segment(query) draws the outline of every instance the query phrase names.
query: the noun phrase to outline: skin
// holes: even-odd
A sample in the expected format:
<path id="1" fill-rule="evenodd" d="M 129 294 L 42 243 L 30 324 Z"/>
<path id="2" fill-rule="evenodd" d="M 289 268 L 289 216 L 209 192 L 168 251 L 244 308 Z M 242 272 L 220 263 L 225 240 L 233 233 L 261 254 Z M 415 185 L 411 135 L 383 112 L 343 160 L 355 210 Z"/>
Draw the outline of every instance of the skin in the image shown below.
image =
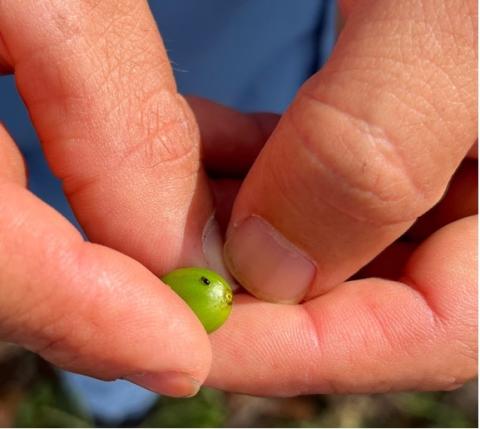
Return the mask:
<path id="1" fill-rule="evenodd" d="M 14 74 L 53 172 L 63 181 L 65 193 L 92 242 L 86 242 L 62 216 L 27 191 L 21 156 L 5 130 L 0 130 L 0 237 L 0 339 L 24 345 L 58 366 L 104 379 L 127 378 L 155 391 L 178 396 L 194 394 L 200 384 L 258 395 L 293 395 L 301 393 L 375 392 L 408 389 L 453 389 L 476 375 L 477 295 L 476 206 L 468 203 L 461 210 L 455 200 L 475 201 L 476 183 L 464 172 L 476 138 L 476 1 L 342 1 L 345 26 L 330 62 L 302 87 L 288 111 L 280 119 L 274 115 L 245 115 L 204 100 L 190 99 L 190 106 L 177 94 L 167 55 L 145 2 L 129 0 L 23 2 L 0 1 L 0 71 Z M 282 305 L 266 285 L 235 270 L 252 294 L 239 294 L 227 323 L 209 337 L 187 305 L 157 277 L 179 266 L 205 266 L 208 259 L 202 241 L 203 231 L 215 208 L 228 237 L 240 221 L 252 214 L 262 217 L 316 266 L 314 279 L 298 305 Z M 436 218 L 433 224 L 410 228 L 429 216 Z M 230 151 L 217 150 L 228 143 Z"/>
<path id="2" fill-rule="evenodd" d="M 233 293 L 228 283 L 223 278 L 213 271 L 201 268 L 184 268 L 173 271 L 162 277 L 162 281 L 170 286 L 189 306 L 199 319 L 208 333 L 215 331 L 224 324 L 230 314 L 233 301 Z"/>

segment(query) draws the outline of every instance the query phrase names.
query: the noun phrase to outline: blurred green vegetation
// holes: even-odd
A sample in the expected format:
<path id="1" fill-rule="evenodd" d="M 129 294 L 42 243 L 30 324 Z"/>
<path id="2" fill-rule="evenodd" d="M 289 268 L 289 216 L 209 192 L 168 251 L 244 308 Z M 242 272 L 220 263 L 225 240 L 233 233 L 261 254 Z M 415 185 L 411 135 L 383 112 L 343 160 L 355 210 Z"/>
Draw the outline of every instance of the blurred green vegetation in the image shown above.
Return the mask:
<path id="1" fill-rule="evenodd" d="M 58 380 L 44 379 L 36 382 L 29 390 L 19 404 L 14 416 L 13 422 L 15 427 L 88 427 L 92 426 L 92 420 L 76 406 L 71 398 L 62 388 Z"/>
<path id="2" fill-rule="evenodd" d="M 374 395 L 317 395 L 283 399 L 253 397 L 245 395 L 229 394 L 211 389 L 202 389 L 196 397 L 187 399 L 159 398 L 155 405 L 145 417 L 137 422 L 127 422 L 127 426 L 148 427 L 477 427 L 477 384 L 472 382 L 453 392 L 409 393 Z M 62 386 L 53 368 L 33 355 L 22 351 L 7 363 L 0 361 L 0 426 L 31 427 L 92 427 L 99 424 L 86 414 Z"/>

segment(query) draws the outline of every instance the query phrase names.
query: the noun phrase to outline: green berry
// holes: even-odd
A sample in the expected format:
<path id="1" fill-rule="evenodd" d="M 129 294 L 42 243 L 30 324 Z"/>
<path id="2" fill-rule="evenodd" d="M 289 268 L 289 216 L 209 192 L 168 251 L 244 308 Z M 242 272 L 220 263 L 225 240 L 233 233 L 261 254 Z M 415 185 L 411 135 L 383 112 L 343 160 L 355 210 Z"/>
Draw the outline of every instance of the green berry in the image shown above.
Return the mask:
<path id="1" fill-rule="evenodd" d="M 215 272 L 202 268 L 182 268 L 171 272 L 160 279 L 170 286 L 189 306 L 199 319 L 208 333 L 212 332 L 219 328 L 227 319 L 231 311 L 233 296 L 232 290 L 227 281 Z"/>

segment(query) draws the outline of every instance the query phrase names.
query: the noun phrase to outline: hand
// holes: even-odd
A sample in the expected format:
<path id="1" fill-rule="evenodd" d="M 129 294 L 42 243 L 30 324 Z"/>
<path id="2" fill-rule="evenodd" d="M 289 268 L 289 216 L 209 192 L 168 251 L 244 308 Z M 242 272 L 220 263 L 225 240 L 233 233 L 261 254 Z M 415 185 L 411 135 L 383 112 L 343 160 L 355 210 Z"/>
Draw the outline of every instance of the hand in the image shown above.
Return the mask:
<path id="1" fill-rule="evenodd" d="M 38 353 L 60 367 L 104 379 L 127 378 L 156 391 L 177 396 L 194 394 L 210 369 L 211 351 L 207 335 L 189 308 L 155 276 L 181 266 L 214 264 L 221 256 L 221 241 L 213 223 L 205 229 L 213 213 L 213 205 L 205 174 L 200 169 L 198 132 L 192 113 L 182 97 L 177 94 L 168 59 L 146 2 L 132 0 L 21 2 L 0 0 L 0 68 L 4 73 L 14 71 L 19 90 L 27 106 L 52 170 L 63 182 L 65 191 L 81 224 L 91 240 L 102 245 L 84 241 L 78 232 L 58 213 L 27 191 L 25 172 L 19 153 L 5 129 L 0 130 L 0 339 L 18 343 Z M 210 232 L 202 244 L 203 231 Z"/>
<path id="2" fill-rule="evenodd" d="M 215 387 L 259 395 L 290 395 L 313 393 L 379 392 L 404 389 L 433 390 L 455 388 L 476 374 L 476 217 L 467 217 L 476 211 L 475 165 L 467 160 L 459 167 L 476 139 L 476 3 L 469 1 L 435 1 L 405 2 L 383 1 L 343 2 L 346 24 L 329 64 L 303 86 L 254 163 L 236 198 L 227 234 L 226 257 L 229 267 L 243 286 L 257 298 L 278 303 L 264 302 L 247 295 L 237 296 L 232 316 L 223 328 L 212 335 L 214 360 L 208 384 Z M 446 187 L 457 169 L 457 173 L 443 199 Z"/>

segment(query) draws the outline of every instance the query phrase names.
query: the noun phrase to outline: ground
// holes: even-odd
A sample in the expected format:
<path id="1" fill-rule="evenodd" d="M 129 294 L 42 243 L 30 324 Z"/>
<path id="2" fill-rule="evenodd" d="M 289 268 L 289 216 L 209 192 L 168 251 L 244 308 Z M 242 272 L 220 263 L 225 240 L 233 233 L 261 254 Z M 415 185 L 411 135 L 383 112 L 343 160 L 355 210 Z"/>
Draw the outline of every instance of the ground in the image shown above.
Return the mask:
<path id="1" fill-rule="evenodd" d="M 125 426 L 142 427 L 477 427 L 477 382 L 470 382 L 462 388 L 452 392 L 408 393 L 377 395 L 316 395 L 286 399 L 262 398 L 226 393 L 210 389 L 202 389 L 196 397 L 189 399 L 160 398 L 148 415 L 138 421 L 125 422 Z M 0 344 L 0 427 L 88 427 L 102 425 L 84 414 L 74 400 L 64 390 L 58 381 L 55 370 L 51 366 L 34 355 L 14 346 Z"/>

